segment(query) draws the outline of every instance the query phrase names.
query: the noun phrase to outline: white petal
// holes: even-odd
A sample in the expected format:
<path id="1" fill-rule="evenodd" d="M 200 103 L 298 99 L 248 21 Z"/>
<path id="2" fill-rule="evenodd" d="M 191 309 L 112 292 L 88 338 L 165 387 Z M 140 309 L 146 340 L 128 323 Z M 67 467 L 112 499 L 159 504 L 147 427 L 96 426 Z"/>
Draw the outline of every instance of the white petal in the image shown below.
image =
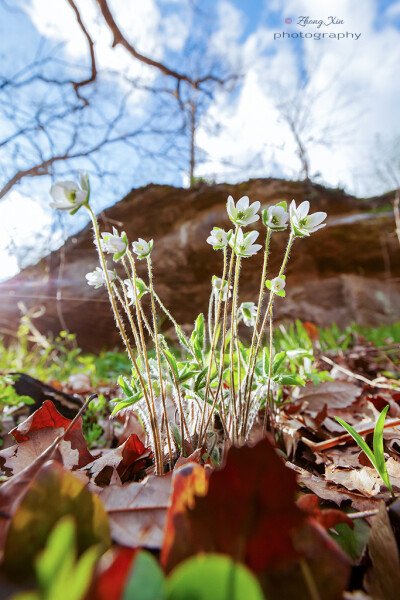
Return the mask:
<path id="1" fill-rule="evenodd" d="M 253 232 L 249 232 L 246 237 L 246 245 L 249 246 L 258 238 L 259 234 L 259 232 L 257 231 L 251 231 Z"/>
<path id="2" fill-rule="evenodd" d="M 73 205 L 69 202 L 65 200 L 65 201 L 50 202 L 50 207 L 57 210 L 71 210 L 73 207 Z"/>
<path id="3" fill-rule="evenodd" d="M 227 205 L 227 209 L 230 216 L 235 217 L 236 213 L 233 197 L 231 196 L 228 197 Z"/>
<path id="4" fill-rule="evenodd" d="M 249 206 L 249 200 L 248 196 L 242 196 L 244 197 L 240 198 L 236 205 L 236 209 L 237 211 L 242 210 L 246 210 Z"/>
<path id="5" fill-rule="evenodd" d="M 250 208 L 255 212 L 256 212 L 260 209 L 260 205 L 261 206 L 259 201 L 255 201 L 255 202 L 251 204 Z"/>
<path id="6" fill-rule="evenodd" d="M 307 220 L 306 224 L 307 228 L 314 227 L 318 225 L 324 221 L 327 216 L 327 213 L 323 212 L 316 212 L 308 217 Z"/>
<path id="7" fill-rule="evenodd" d="M 259 220 L 260 216 L 259 215 L 255 215 L 250 217 L 249 217 L 245 220 L 247 225 L 248 225 L 255 222 Z"/>
<path id="8" fill-rule="evenodd" d="M 310 204 L 308 200 L 304 201 L 298 206 L 297 211 L 298 216 L 299 214 L 299 219 L 305 218 L 306 217 L 308 213 L 310 208 Z"/>

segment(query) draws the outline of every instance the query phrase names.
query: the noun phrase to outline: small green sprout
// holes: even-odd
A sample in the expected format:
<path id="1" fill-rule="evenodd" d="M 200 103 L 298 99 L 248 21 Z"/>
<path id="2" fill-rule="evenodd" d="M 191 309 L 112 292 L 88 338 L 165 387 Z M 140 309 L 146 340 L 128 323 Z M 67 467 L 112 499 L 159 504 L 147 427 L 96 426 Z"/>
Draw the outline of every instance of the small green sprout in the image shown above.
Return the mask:
<path id="1" fill-rule="evenodd" d="M 386 486 L 389 489 L 393 499 L 395 499 L 395 497 L 389 477 L 386 466 L 383 447 L 383 432 L 385 419 L 389 408 L 388 404 L 381 413 L 378 419 L 374 430 L 373 441 L 373 452 L 362 437 L 354 429 L 354 428 L 338 417 L 334 417 L 346 430 L 353 438 L 369 459 L 373 465 Z"/>

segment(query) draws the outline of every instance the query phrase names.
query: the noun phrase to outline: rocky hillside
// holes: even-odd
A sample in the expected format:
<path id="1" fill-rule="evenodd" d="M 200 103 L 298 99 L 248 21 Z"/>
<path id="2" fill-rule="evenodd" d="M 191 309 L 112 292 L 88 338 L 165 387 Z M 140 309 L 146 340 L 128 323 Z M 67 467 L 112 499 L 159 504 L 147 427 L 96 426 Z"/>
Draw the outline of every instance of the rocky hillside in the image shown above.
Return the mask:
<path id="1" fill-rule="evenodd" d="M 310 201 L 312 212 L 322 210 L 328 213 L 327 226 L 307 239 L 296 239 L 287 270 L 287 297 L 275 302 L 275 318 L 284 319 L 298 318 L 326 326 L 333 321 L 342 326 L 352 321 L 368 324 L 391 322 L 400 318 L 400 248 L 395 234 L 390 195 L 363 200 L 317 185 L 273 179 L 256 179 L 237 185 L 201 185 L 190 190 L 154 185 L 132 191 L 121 201 L 104 212 L 99 224 L 103 231 L 110 231 L 113 224 L 122 225 L 132 242 L 139 237 L 154 239 L 153 257 L 155 284 L 159 295 L 182 324 L 191 323 L 198 313 L 207 310 L 211 276 L 221 274 L 221 253 L 214 251 L 205 241 L 213 226 L 230 227 L 224 207 L 229 193 L 236 199 L 248 194 L 251 201 L 259 200 L 263 207 L 283 200 Z M 35 322 L 42 332 L 56 332 L 65 327 L 78 334 L 78 342 L 84 349 L 91 350 L 114 346 L 118 340 L 104 289 L 95 290 L 86 284 L 85 274 L 98 266 L 89 226 L 75 236 L 70 238 L 62 249 L 52 253 L 36 265 L 26 269 L 17 276 L 1 285 L 0 330 L 16 330 L 20 314 L 17 304 L 21 299 L 28 307 L 44 307 L 45 313 Z M 241 293 L 241 301 L 256 299 L 261 255 L 243 261 Z M 268 275 L 274 277 L 278 272 L 287 238 L 286 234 L 273 234 Z M 145 264 L 138 263 L 139 274 L 145 279 Z M 259 222 L 255 226 L 262 232 L 264 226 Z"/>

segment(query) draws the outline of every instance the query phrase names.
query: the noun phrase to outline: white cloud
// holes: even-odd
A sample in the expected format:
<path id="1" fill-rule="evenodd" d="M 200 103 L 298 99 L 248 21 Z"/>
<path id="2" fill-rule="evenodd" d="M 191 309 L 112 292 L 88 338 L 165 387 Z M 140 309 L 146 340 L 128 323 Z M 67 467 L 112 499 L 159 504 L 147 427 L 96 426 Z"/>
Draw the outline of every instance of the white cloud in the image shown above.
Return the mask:
<path id="1" fill-rule="evenodd" d="M 77 22 L 73 11 L 67 2 L 51 0 L 25 0 L 25 9 L 35 27 L 41 35 L 56 42 L 64 42 L 67 55 L 74 60 L 83 60 L 89 57 L 87 42 Z M 112 0 L 109 4 L 112 13 L 119 27 L 138 52 L 150 55 L 157 60 L 161 60 L 163 56 L 163 45 L 160 41 L 159 33 L 161 21 L 161 15 L 155 0 L 147 0 L 143 2 L 128 2 L 124 0 Z M 95 44 L 95 50 L 98 63 L 102 68 L 122 70 L 131 77 L 141 75 L 147 71 L 153 78 L 156 74 L 154 70 L 133 59 L 126 50 L 119 46 L 112 48 L 112 35 L 99 12 L 94 2 L 85 1 L 79 4 L 82 19 Z"/>
<path id="2" fill-rule="evenodd" d="M 294 23 L 290 26 L 284 25 L 284 17 L 291 16 L 295 22 L 300 15 L 317 19 L 335 15 L 345 23 L 324 30 L 362 33 L 360 39 L 282 40 L 273 41 L 273 32 L 261 24 L 242 44 L 239 36 L 232 32 L 232 23 L 241 23 L 245 17 L 235 8 L 227 9 L 228 0 L 222 0 L 220 12 L 232 16 L 225 21 L 220 19 L 220 31 L 215 35 L 222 55 L 228 47 L 232 56 L 241 57 L 244 72 L 243 83 L 234 105 L 229 97 L 220 93 L 202 123 L 208 122 L 208 116 L 223 127 L 217 135 L 211 135 L 205 127 L 198 132 L 198 142 L 210 158 L 200 168 L 202 174 L 216 174 L 218 179 L 229 179 L 231 168 L 220 166 L 225 157 L 237 165 L 237 180 L 249 177 L 247 162 L 258 153 L 264 160 L 253 169 L 260 176 L 276 175 L 280 172 L 292 177 L 300 169 L 295 146 L 287 126 L 276 110 L 272 98 L 275 82 L 290 95 L 294 92 L 301 67 L 310 77 L 309 92 L 315 97 L 310 127 L 317 137 L 327 126 L 337 139 L 335 144 L 311 145 L 309 151 L 312 173 L 319 172 L 325 182 L 331 185 L 344 185 L 354 193 L 371 194 L 382 192 L 382 182 L 364 175 L 370 171 L 376 135 L 389 136 L 400 132 L 394 125 L 400 121 L 400 79 L 397 74 L 400 61 L 400 31 L 378 13 L 378 0 L 365 0 L 361 10 L 355 10 L 354 4 L 348 0 L 325 0 L 316 7 L 315 0 L 286 0 L 284 11 L 280 2 L 274 7 L 268 1 L 267 9 L 281 10 L 282 23 L 276 31 L 323 31 L 312 27 L 304 30 Z"/>
<path id="3" fill-rule="evenodd" d="M 176 52 L 182 51 L 189 34 L 189 28 L 188 23 L 183 20 L 180 15 L 175 13 L 164 18 L 162 22 L 163 39 L 165 40 L 165 46 Z"/>
<path id="4" fill-rule="evenodd" d="M 13 248 L 18 251 L 23 247 L 33 246 L 40 237 L 40 245 L 44 244 L 42 236 L 50 228 L 52 219 L 51 213 L 44 208 L 40 203 L 42 198 L 38 196 L 27 197 L 16 190 L 12 190 L 0 204 L 0 221 L 1 225 L 0 244 L 0 281 L 9 278 L 19 271 L 16 253 Z"/>

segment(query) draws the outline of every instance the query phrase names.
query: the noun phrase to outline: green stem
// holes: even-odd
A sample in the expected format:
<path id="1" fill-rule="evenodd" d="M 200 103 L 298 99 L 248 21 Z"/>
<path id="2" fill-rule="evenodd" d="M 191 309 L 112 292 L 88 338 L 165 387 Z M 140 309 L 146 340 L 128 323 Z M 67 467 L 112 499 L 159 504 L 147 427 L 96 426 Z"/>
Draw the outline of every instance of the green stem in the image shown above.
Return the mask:
<path id="1" fill-rule="evenodd" d="M 141 342 L 144 350 L 144 360 L 150 394 L 150 399 L 155 422 L 156 426 L 157 438 L 160 449 L 161 465 L 161 474 L 163 474 L 163 465 L 162 456 L 163 456 L 160 439 L 161 427 L 159 429 L 155 406 L 154 391 L 152 386 L 149 363 L 146 348 L 145 336 L 144 335 L 142 323 L 141 313 L 140 309 L 141 305 L 138 292 L 136 280 L 136 269 L 133 257 L 128 249 L 126 254 L 132 270 L 132 279 L 135 297 L 135 303 L 138 325 Z"/>
<path id="2" fill-rule="evenodd" d="M 241 401 L 241 369 L 240 358 L 237 335 L 237 312 L 238 290 L 238 286 L 241 258 L 237 255 L 235 267 L 234 286 L 232 303 L 230 335 L 230 387 L 232 392 L 231 397 L 234 419 L 235 417 L 236 439 L 238 436 L 238 407 L 240 407 Z M 236 346 L 238 371 L 238 398 L 236 398 L 234 377 L 235 373 L 234 364 L 234 346 Z"/>
<path id="3" fill-rule="evenodd" d="M 154 336 L 158 366 L 159 382 L 161 393 L 164 416 L 166 424 L 166 428 L 167 442 L 170 460 L 170 469 L 173 470 L 173 457 L 172 448 L 168 423 L 168 417 L 167 412 L 165 390 L 162 375 L 162 371 L 160 349 L 158 335 L 157 318 L 155 308 L 153 284 L 153 280 L 150 256 L 148 256 L 147 261 L 149 281 L 151 305 L 153 320 Z"/>
<path id="4" fill-rule="evenodd" d="M 100 263 L 103 269 L 105 281 L 114 315 L 122 338 L 127 349 L 131 361 L 138 376 L 145 398 L 148 400 L 146 385 L 139 369 L 135 358 L 120 315 L 118 309 L 114 295 L 111 281 L 109 277 L 105 258 L 101 246 L 101 240 L 97 220 L 90 206 L 85 205 L 90 214 L 97 244 L 96 244 L 98 252 Z M 156 415 L 149 410 L 150 422 L 153 434 L 155 458 L 156 474 L 161 475 L 163 471 L 162 466 L 162 458 L 157 426 Z M 150 410 L 150 403 L 148 407 Z"/>
<path id="5" fill-rule="evenodd" d="M 247 401 L 249 405 L 251 401 L 252 382 L 253 383 L 255 369 L 264 331 L 267 323 L 268 317 L 272 312 L 272 308 L 274 296 L 274 293 L 271 291 L 267 308 L 264 317 L 257 342 L 253 360 L 253 364 L 251 365 Z M 289 256 L 291 248 L 295 238 L 294 232 L 291 232 L 289 238 L 285 255 L 278 276 L 279 277 L 283 275 Z M 245 432 L 247 425 L 248 415 L 246 419 L 243 423 L 243 431 Z M 270 355 L 270 363 L 272 358 Z"/>
<path id="6" fill-rule="evenodd" d="M 269 251 L 269 247 L 271 235 L 271 229 L 268 227 L 266 238 L 262 273 L 261 278 L 260 285 L 256 318 L 254 326 L 250 348 L 250 354 L 247 366 L 244 395 L 245 403 L 245 413 L 242 425 L 241 435 L 244 436 L 243 426 L 247 420 L 250 407 L 248 402 L 246 401 L 248 389 L 250 366 L 254 357 L 255 343 L 258 336 L 258 328 L 261 312 L 262 302 L 264 294 L 264 290 Z"/>
<path id="7" fill-rule="evenodd" d="M 227 249 L 225 246 L 224 251 L 224 260 L 222 280 L 218 301 L 217 315 L 214 326 L 213 338 L 210 353 L 206 384 L 205 397 L 201 416 L 199 436 L 198 446 L 199 448 L 205 435 L 213 414 L 217 400 L 219 387 L 220 387 L 223 370 L 224 354 L 222 358 L 222 366 L 218 383 L 218 387 L 216 395 L 207 419 L 206 424 L 204 428 L 204 422 L 207 404 L 207 397 L 209 389 L 211 377 L 213 356 L 216 348 L 217 332 L 223 295 L 224 293 L 224 285 L 227 267 Z M 223 329 L 222 352 L 224 351 L 227 308 L 232 271 L 233 265 L 234 251 L 232 251 L 227 282 L 227 296 L 224 308 Z M 235 233 L 234 244 L 236 243 L 237 234 L 239 229 L 237 226 Z"/>

